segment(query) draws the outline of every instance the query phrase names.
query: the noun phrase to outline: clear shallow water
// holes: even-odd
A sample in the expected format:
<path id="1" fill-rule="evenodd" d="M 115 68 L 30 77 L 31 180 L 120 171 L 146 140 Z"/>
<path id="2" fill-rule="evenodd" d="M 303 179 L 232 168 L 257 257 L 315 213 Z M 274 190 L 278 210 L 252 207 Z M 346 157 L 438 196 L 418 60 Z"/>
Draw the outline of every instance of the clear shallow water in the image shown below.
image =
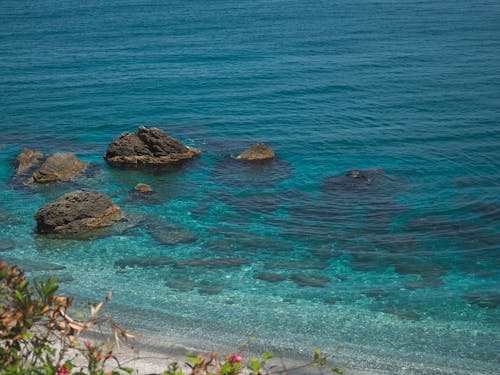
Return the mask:
<path id="1" fill-rule="evenodd" d="M 16 260 L 37 275 L 52 273 L 62 276 L 64 290 L 84 301 L 98 299 L 114 288 L 113 310 L 126 325 L 197 347 L 233 347 L 257 329 L 251 349 L 274 348 L 296 358 L 319 346 L 345 367 L 381 369 L 397 373 L 494 373 L 499 371 L 499 187 L 500 7 L 493 1 L 398 2 L 190 1 L 181 3 L 122 1 L 80 3 L 47 1 L 42 5 L 25 1 L 3 2 L 0 23 L 0 158 L 2 240 L 15 240 L 15 248 L 1 252 L 2 257 Z M 32 216 L 41 205 L 76 187 L 99 189 L 142 221 L 136 228 L 88 241 L 51 240 L 35 235 Z M 176 173 L 156 174 L 111 169 L 100 159 L 108 143 L 117 135 L 138 125 L 158 126 L 179 139 L 204 151 L 202 157 Z M 24 188 L 11 184 L 11 163 L 23 145 L 49 152 L 71 150 L 86 161 L 98 163 L 96 171 L 70 185 Z M 170 257 L 179 262 L 195 258 L 239 258 L 247 264 L 224 268 L 219 264 L 166 265 L 162 267 L 117 267 L 114 262 L 141 257 Z M 228 158 L 258 140 L 270 143 L 280 160 L 264 168 L 243 168 Z M 371 189 L 340 188 L 327 179 L 352 169 L 382 167 Z M 152 224 L 172 223 L 198 236 L 195 242 L 166 245 L 155 240 Z M 128 191 L 138 182 L 150 183 L 157 192 L 155 203 L 127 200 Z M 302 286 L 303 280 L 293 274 L 330 278 L 323 287 Z M 254 277 L 264 271 L 284 276 L 284 281 L 272 283 Z M 47 263 L 58 264 L 66 268 L 49 272 Z"/>

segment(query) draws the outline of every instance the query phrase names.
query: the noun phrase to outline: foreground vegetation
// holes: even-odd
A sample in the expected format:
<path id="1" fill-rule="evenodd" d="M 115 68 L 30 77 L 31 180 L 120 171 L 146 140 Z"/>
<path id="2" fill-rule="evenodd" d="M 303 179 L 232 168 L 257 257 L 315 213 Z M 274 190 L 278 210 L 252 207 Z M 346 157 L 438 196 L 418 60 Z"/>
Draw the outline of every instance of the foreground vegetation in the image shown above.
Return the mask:
<path id="1" fill-rule="evenodd" d="M 33 280 L 32 285 L 22 269 L 6 264 L 0 260 L 0 374 L 81 375 L 118 375 L 138 373 L 135 369 L 123 366 L 115 351 L 126 341 L 135 337 L 123 328 L 108 315 L 102 312 L 103 305 L 111 299 L 111 291 L 102 303 L 90 305 L 89 314 L 77 313 L 72 317 L 69 311 L 73 299 L 56 294 L 58 287 L 56 278 L 49 278 L 44 281 Z M 312 361 L 297 368 L 287 368 L 282 361 L 280 365 L 269 364 L 274 355 L 266 352 L 259 358 L 253 357 L 245 363 L 241 354 L 235 353 L 222 356 L 216 353 L 202 353 L 194 356 L 188 355 L 184 364 L 174 362 L 167 364 L 163 375 L 230 375 L 247 374 L 254 375 L 281 374 L 307 367 L 317 367 L 321 373 L 327 369 L 327 360 L 319 350 L 314 349 Z M 97 343 L 82 339 L 83 332 L 97 329 L 109 332 L 108 337 Z M 342 370 L 338 368 L 329 369 L 338 374 L 342 374 Z"/>

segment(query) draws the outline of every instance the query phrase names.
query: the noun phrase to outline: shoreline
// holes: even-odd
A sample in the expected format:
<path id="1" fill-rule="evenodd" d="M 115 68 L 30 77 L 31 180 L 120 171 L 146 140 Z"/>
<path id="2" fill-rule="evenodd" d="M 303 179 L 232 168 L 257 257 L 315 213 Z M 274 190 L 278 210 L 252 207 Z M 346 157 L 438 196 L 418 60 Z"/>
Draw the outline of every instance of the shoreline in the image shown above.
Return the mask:
<path id="1" fill-rule="evenodd" d="M 188 354 L 208 354 L 212 352 L 211 350 L 204 350 L 200 348 L 190 348 L 183 346 L 164 340 L 156 344 L 150 341 L 156 341 L 157 338 L 151 336 L 149 340 L 145 340 L 141 333 L 137 338 L 128 341 L 120 346 L 120 349 L 115 348 L 113 352 L 119 360 L 121 366 L 134 368 L 133 374 L 144 375 L 162 374 L 167 369 L 169 364 L 176 362 L 180 365 L 183 371 L 188 375 L 190 369 L 186 363 Z M 306 375 L 321 374 L 324 372 L 330 373 L 329 369 L 336 364 L 330 363 L 331 359 L 327 358 L 328 364 L 323 368 L 323 372 L 318 367 L 311 367 L 307 365 L 310 361 L 283 357 L 277 357 L 268 361 L 269 364 L 275 366 L 274 374 Z M 368 369 L 351 369 L 341 367 L 344 375 L 396 375 L 394 372 Z M 95 342 L 101 343 L 105 342 L 106 336 L 96 331 L 85 332 L 80 339 L 89 339 Z M 249 370 L 244 367 L 251 357 L 259 355 L 243 350 L 243 366 L 241 374 L 246 375 L 250 374 Z M 223 358 L 227 353 L 220 351 L 216 352 Z"/>

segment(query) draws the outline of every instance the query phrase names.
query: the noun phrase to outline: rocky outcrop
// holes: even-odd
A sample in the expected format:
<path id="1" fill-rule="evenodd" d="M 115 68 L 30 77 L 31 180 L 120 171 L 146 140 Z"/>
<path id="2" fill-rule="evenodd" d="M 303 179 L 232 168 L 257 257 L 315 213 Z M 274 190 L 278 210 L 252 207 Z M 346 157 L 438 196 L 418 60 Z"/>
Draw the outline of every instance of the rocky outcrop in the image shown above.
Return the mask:
<path id="1" fill-rule="evenodd" d="M 202 152 L 195 148 L 185 146 L 177 140 L 167 135 L 161 130 L 157 128 L 148 128 L 140 126 L 135 133 L 124 132 L 110 143 L 103 157 L 110 165 L 120 167 L 163 167 L 179 163 L 193 158 Z"/>
<path id="2" fill-rule="evenodd" d="M 275 158 L 275 154 L 273 150 L 269 146 L 264 143 L 258 142 L 242 153 L 236 157 L 236 159 L 243 160 L 251 161 L 255 161 L 270 160 Z"/>
<path id="3" fill-rule="evenodd" d="M 16 170 L 15 174 L 17 175 L 27 173 L 28 171 L 37 167 L 41 164 L 44 158 L 44 154 L 37 150 L 31 149 L 24 147 L 16 158 Z"/>
<path id="4" fill-rule="evenodd" d="M 153 189 L 148 185 L 144 183 L 140 183 L 136 184 L 133 190 L 133 191 L 143 193 L 148 193 L 153 192 Z"/>
<path id="5" fill-rule="evenodd" d="M 119 206 L 113 204 L 109 198 L 102 194 L 78 190 L 66 194 L 62 196 L 55 201 L 40 208 L 36 213 L 34 217 L 37 222 L 37 231 L 40 233 L 49 233 L 70 234 L 77 233 L 113 225 L 118 220 L 122 218 L 122 212 Z"/>
<path id="6" fill-rule="evenodd" d="M 32 182 L 43 183 L 47 183 L 59 181 L 68 181 L 73 178 L 85 168 L 86 164 L 78 158 L 73 153 L 67 152 L 60 152 L 48 157 L 41 167 L 34 172 L 32 176 Z"/>

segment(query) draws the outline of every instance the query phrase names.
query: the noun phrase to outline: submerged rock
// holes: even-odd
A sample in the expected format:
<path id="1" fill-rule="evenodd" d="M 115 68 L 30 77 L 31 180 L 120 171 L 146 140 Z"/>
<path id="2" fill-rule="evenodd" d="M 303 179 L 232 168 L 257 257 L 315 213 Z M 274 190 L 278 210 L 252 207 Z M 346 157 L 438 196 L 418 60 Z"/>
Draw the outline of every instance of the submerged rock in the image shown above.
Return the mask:
<path id="1" fill-rule="evenodd" d="M 389 179 L 382 168 L 371 168 L 369 169 L 356 169 L 348 171 L 342 175 L 333 176 L 325 179 L 322 184 L 322 190 L 328 192 L 376 192 L 386 184 Z"/>
<path id="2" fill-rule="evenodd" d="M 172 265 L 177 262 L 172 258 L 167 256 L 155 256 L 151 257 L 145 256 L 143 257 L 139 257 L 124 259 L 119 260 L 115 261 L 115 267 L 123 268 L 130 267 L 163 267 L 167 265 Z"/>
<path id="3" fill-rule="evenodd" d="M 152 223 L 146 226 L 151 235 L 156 241 L 166 245 L 175 245 L 181 243 L 189 243 L 197 241 L 198 236 L 187 229 L 178 226 L 170 223 L 161 223 Z"/>
<path id="4" fill-rule="evenodd" d="M 274 283 L 279 282 L 286 280 L 286 277 L 280 274 L 269 272 L 261 272 L 254 275 L 253 278 L 270 282 Z"/>
<path id="5" fill-rule="evenodd" d="M 323 287 L 330 282 L 330 278 L 326 276 L 317 275 L 299 274 L 292 274 L 291 276 L 290 274 L 290 279 L 296 283 L 298 285 L 302 287 L 306 286 L 313 287 Z"/>
<path id="6" fill-rule="evenodd" d="M 0 240 L 0 251 L 4 251 L 11 250 L 15 248 L 16 244 L 13 240 L 7 239 L 2 239 L 4 240 Z"/>
<path id="7" fill-rule="evenodd" d="M 166 282 L 166 286 L 172 289 L 182 292 L 188 292 L 194 289 L 195 285 L 196 284 L 187 277 L 180 277 L 178 278 L 174 278 Z"/>
<path id="8" fill-rule="evenodd" d="M 85 168 L 86 164 L 75 156 L 73 153 L 67 152 L 60 152 L 48 157 L 38 170 L 33 173 L 32 178 L 29 182 L 43 183 L 47 183 L 59 181 L 68 181 L 72 179 Z"/>
<path id="9" fill-rule="evenodd" d="M 202 152 L 194 147 L 187 147 L 158 128 L 147 128 L 141 125 L 135 133 L 124 132 L 110 143 L 103 157 L 110 165 L 120 167 L 164 167 L 179 163 L 193 158 Z"/>
<path id="10" fill-rule="evenodd" d="M 36 213 L 34 217 L 37 222 L 37 231 L 42 234 L 49 233 L 72 234 L 109 226 L 113 225 L 117 220 L 121 219 L 122 213 L 120 208 L 112 203 L 108 196 L 98 193 L 94 193 L 78 190 L 63 195 L 55 201 L 40 208 Z"/>
<path id="11" fill-rule="evenodd" d="M 162 204 L 163 200 L 160 195 L 156 192 L 148 185 L 143 183 L 138 183 L 129 193 L 120 203 L 127 204 L 149 205 Z"/>
<path id="12" fill-rule="evenodd" d="M 204 295 L 216 295 L 221 293 L 223 289 L 223 285 L 216 282 L 209 281 L 205 280 L 198 282 L 198 293 Z"/>
<path id="13" fill-rule="evenodd" d="M 495 308 L 500 306 L 500 292 L 497 290 L 480 290 L 476 291 L 470 291 L 463 294 L 463 296 L 470 304 L 474 304 L 480 307 L 487 308 Z"/>
<path id="14" fill-rule="evenodd" d="M 242 153 L 235 158 L 239 160 L 256 161 L 260 161 L 274 159 L 275 155 L 274 151 L 267 145 L 261 142 L 258 142 Z"/>
<path id="15" fill-rule="evenodd" d="M 248 263 L 245 259 L 239 258 L 191 258 L 186 260 L 180 261 L 175 264 L 179 267 L 201 267 L 210 269 L 225 268 L 239 267 Z"/>
<path id="16" fill-rule="evenodd" d="M 231 185 L 231 186 L 259 188 L 271 187 L 290 177 L 292 168 L 290 163 L 278 158 L 270 159 L 264 162 L 239 160 L 232 158 L 227 158 L 217 162 L 210 174 L 211 179 L 223 186 Z"/>

